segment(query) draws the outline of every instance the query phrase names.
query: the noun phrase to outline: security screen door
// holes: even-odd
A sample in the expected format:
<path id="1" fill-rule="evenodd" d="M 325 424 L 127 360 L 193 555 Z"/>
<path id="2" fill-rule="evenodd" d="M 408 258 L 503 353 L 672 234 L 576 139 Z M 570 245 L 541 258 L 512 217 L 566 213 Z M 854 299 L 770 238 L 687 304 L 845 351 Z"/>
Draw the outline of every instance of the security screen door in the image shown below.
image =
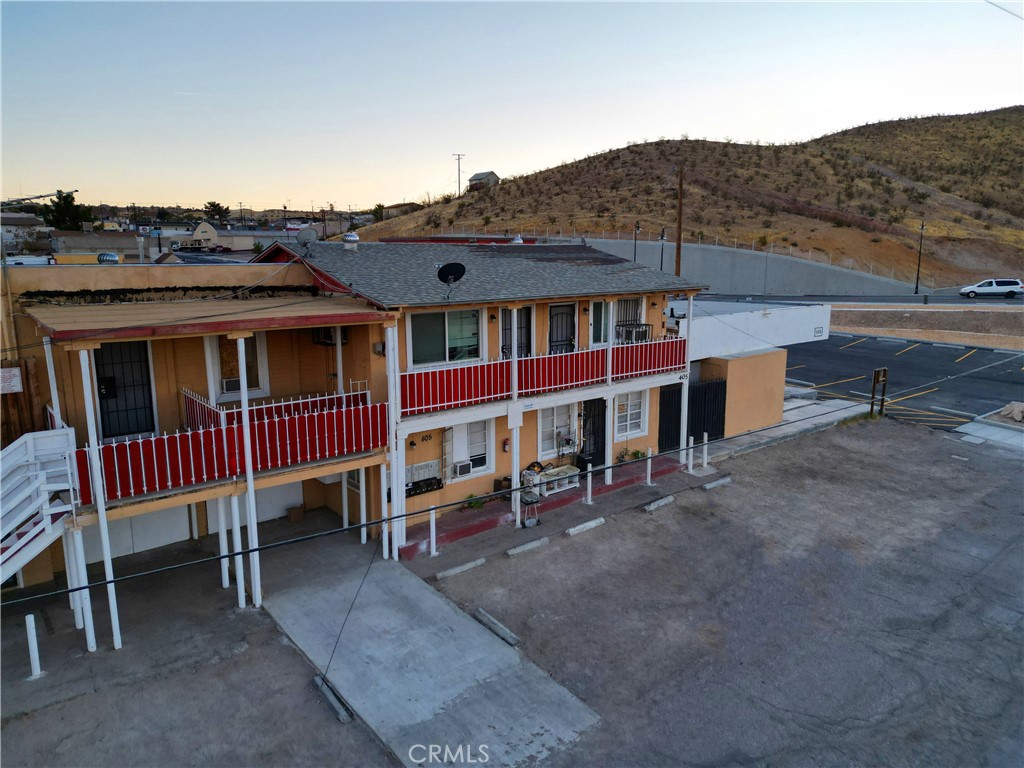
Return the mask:
<path id="1" fill-rule="evenodd" d="M 152 385 L 150 374 L 148 346 L 146 341 L 103 343 L 94 353 L 94 361 L 102 436 L 107 438 L 150 433 L 155 430 Z"/>
<path id="2" fill-rule="evenodd" d="M 575 337 L 576 331 L 575 304 L 555 304 L 550 307 L 549 314 L 549 354 L 560 354 L 575 351 Z"/>

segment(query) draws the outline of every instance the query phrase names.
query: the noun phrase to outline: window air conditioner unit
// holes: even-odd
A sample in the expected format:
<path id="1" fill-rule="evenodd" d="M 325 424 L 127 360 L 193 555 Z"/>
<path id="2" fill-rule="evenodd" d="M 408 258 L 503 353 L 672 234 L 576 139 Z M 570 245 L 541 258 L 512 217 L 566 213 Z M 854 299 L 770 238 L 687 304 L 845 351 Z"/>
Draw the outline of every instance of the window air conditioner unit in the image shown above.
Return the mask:
<path id="1" fill-rule="evenodd" d="M 461 477 L 469 475 L 472 470 L 472 463 L 469 461 L 464 461 L 460 462 L 456 462 L 453 467 L 453 473 L 455 477 Z"/>
<path id="2" fill-rule="evenodd" d="M 234 378 L 226 378 L 221 380 L 221 389 L 222 393 L 233 393 L 240 392 L 241 389 L 240 378 L 236 377 Z"/>

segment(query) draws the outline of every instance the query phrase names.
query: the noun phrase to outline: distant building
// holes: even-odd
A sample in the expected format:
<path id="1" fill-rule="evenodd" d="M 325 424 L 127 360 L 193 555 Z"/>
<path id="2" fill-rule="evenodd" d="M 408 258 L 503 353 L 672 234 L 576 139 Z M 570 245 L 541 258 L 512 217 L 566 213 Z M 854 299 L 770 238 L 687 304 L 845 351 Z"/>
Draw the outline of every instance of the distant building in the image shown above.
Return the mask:
<path id="1" fill-rule="evenodd" d="M 24 251 L 49 251 L 48 233 L 53 229 L 45 225 L 44 221 L 32 214 L 11 212 L 3 212 L 0 216 L 0 224 L 2 224 L 2 239 L 4 251 L 10 253 L 20 253 Z"/>
<path id="2" fill-rule="evenodd" d="M 424 206 L 414 202 L 404 202 L 400 204 L 395 204 L 384 207 L 384 220 L 411 213 L 421 210 Z"/>
<path id="3" fill-rule="evenodd" d="M 252 226 L 238 225 L 218 226 L 206 219 L 197 226 L 191 234 L 175 240 L 181 249 L 206 250 L 217 249 L 221 251 L 244 251 L 251 252 L 255 243 L 259 242 L 265 247 L 278 240 L 294 241 L 294 232 L 305 226 L 292 228 L 290 221 L 285 231 L 280 229 L 268 229 Z"/>
<path id="4" fill-rule="evenodd" d="M 469 178 L 468 187 L 468 191 L 474 191 L 485 188 L 494 187 L 500 183 L 500 179 L 497 174 L 492 171 L 475 173 Z"/>

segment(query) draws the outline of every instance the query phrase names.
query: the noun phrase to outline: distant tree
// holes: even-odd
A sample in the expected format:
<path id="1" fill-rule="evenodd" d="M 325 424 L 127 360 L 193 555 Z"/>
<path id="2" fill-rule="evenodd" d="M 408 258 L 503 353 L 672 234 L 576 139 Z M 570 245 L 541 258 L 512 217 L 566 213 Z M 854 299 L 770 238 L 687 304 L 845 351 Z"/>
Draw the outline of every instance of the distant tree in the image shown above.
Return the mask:
<path id="1" fill-rule="evenodd" d="M 206 218 L 223 222 L 229 218 L 231 212 L 228 207 L 213 201 L 209 201 L 203 206 L 203 211 Z"/>
<path id="2" fill-rule="evenodd" d="M 259 255 L 264 251 L 264 247 L 261 241 L 255 241 L 252 247 L 252 252 L 253 250 L 254 255 Z"/>
<path id="3" fill-rule="evenodd" d="M 372 211 L 375 222 L 380 222 L 384 220 L 384 207 L 383 203 L 379 203 L 374 206 Z"/>
<path id="4" fill-rule="evenodd" d="M 58 230 L 80 230 L 83 223 L 92 219 L 92 211 L 91 207 L 75 203 L 74 193 L 70 192 L 65 192 L 58 190 L 52 203 L 43 205 L 40 212 L 46 224 Z"/>
<path id="5" fill-rule="evenodd" d="M 257 222 L 257 226 L 264 229 L 268 228 L 270 225 L 269 219 L 265 218 L 260 218 Z"/>
<path id="6" fill-rule="evenodd" d="M 156 219 L 161 222 L 170 221 L 172 217 L 170 212 L 167 208 L 161 207 L 156 210 Z"/>

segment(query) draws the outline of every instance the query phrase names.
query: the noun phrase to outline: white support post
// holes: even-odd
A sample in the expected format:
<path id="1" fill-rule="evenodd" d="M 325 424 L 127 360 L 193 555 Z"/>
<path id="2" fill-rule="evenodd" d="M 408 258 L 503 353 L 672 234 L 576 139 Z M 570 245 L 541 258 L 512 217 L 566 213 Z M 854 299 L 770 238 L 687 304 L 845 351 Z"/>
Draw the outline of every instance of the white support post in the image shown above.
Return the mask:
<path id="1" fill-rule="evenodd" d="M 430 554 L 432 558 L 437 555 L 436 536 L 436 506 L 431 506 L 429 511 L 430 515 Z"/>
<path id="2" fill-rule="evenodd" d="M 87 588 L 79 590 L 80 601 L 86 637 L 87 650 L 94 653 L 97 648 L 91 603 L 91 597 Z M 81 527 L 72 528 L 72 536 L 75 552 L 74 558 L 77 569 L 77 587 L 87 587 L 88 583 L 85 554 Z"/>
<path id="3" fill-rule="evenodd" d="M 381 517 L 381 527 L 380 531 L 382 546 L 382 558 L 385 560 L 389 559 L 389 542 L 388 519 L 388 504 L 387 497 L 388 489 L 386 464 L 381 463 L 380 468 Z"/>
<path id="4" fill-rule="evenodd" d="M 362 545 L 367 543 L 367 502 L 366 471 L 365 467 L 360 467 L 358 471 L 359 475 L 360 496 L 359 501 L 360 525 L 360 537 Z"/>
<path id="5" fill-rule="evenodd" d="M 515 402 L 518 398 L 518 308 L 514 307 L 510 309 L 510 321 L 511 325 L 510 332 L 511 348 L 510 352 L 511 368 L 510 374 L 511 380 L 511 399 Z M 519 482 L 514 482 L 513 485 L 517 486 Z"/>
<path id="6" fill-rule="evenodd" d="M 708 464 L 708 433 L 704 431 L 703 436 L 702 461 L 702 468 L 706 468 Z"/>
<path id="7" fill-rule="evenodd" d="M 518 489 L 521 483 L 520 468 L 520 427 L 513 427 L 511 430 L 511 465 L 512 485 L 513 489 L 512 494 L 512 505 L 515 518 L 515 527 L 518 531 L 521 525 L 521 493 Z"/>
<path id="8" fill-rule="evenodd" d="M 225 507 L 226 500 L 222 497 L 216 499 L 217 507 L 218 532 L 221 578 L 222 588 L 226 589 L 230 587 L 230 570 L 227 555 L 229 554 Z"/>
<path id="9" fill-rule="evenodd" d="M 398 357 L 398 334 L 396 325 L 385 327 L 385 349 L 388 386 L 388 409 L 391 477 L 391 524 L 393 543 L 391 554 L 397 561 L 398 557 L 398 546 L 403 542 L 404 528 L 405 453 L 404 438 L 399 438 L 398 429 L 401 413 L 400 380 L 400 369 Z"/>
<path id="10" fill-rule="evenodd" d="M 347 529 L 350 523 L 349 512 L 348 476 L 348 470 L 341 472 L 341 500 L 343 524 L 343 528 Z"/>
<path id="11" fill-rule="evenodd" d="M 605 458 L 604 481 L 606 486 L 612 484 L 612 480 L 614 424 L 614 397 L 605 397 Z M 612 348 L 609 345 L 609 357 Z"/>
<path id="12" fill-rule="evenodd" d="M 691 369 L 691 358 L 692 336 L 693 294 L 689 293 L 687 297 L 686 328 L 684 354 L 686 376 L 683 382 L 681 390 L 680 437 L 679 465 L 684 464 L 688 434 L 688 418 L 689 384 Z"/>
<path id="13" fill-rule="evenodd" d="M 25 622 L 30 660 L 31 676 L 27 679 L 32 680 L 39 678 L 43 675 L 40 665 L 39 654 L 34 615 L 30 613 L 25 616 Z"/>
<path id="14" fill-rule="evenodd" d="M 50 337 L 46 336 L 43 340 L 51 400 L 51 406 L 57 428 L 62 424 L 62 416 L 56 378 L 54 361 Z"/>
<path id="15" fill-rule="evenodd" d="M 653 486 L 652 477 L 653 448 L 648 448 L 646 462 L 646 486 Z"/>
<path id="16" fill-rule="evenodd" d="M 81 349 L 79 355 L 89 443 L 89 465 L 93 496 L 98 516 L 101 546 L 108 600 L 114 649 L 120 649 L 122 645 L 112 563 L 103 476 L 100 459 L 99 442 L 93 393 L 89 350 Z"/>
<path id="17" fill-rule="evenodd" d="M 591 463 L 587 463 L 586 486 L 586 497 L 584 503 L 588 505 L 593 505 L 592 494 L 592 467 Z"/>
<path id="18" fill-rule="evenodd" d="M 244 582 L 244 560 L 240 553 L 242 549 L 238 496 L 233 494 L 230 498 L 230 506 L 232 530 L 232 541 L 234 553 L 235 580 L 237 588 L 238 606 L 243 609 L 246 605 Z"/>
<path id="19" fill-rule="evenodd" d="M 253 465 L 253 460 L 245 346 L 247 338 L 239 337 L 236 342 L 237 347 L 241 404 L 241 414 L 246 482 L 246 511 L 248 540 L 249 550 L 258 549 L 258 532 Z M 260 608 L 262 601 L 261 577 L 259 551 L 251 551 L 249 555 L 250 565 L 250 575 L 253 605 Z"/>
<path id="20" fill-rule="evenodd" d="M 688 445 L 686 453 L 687 455 L 687 471 L 692 473 L 693 469 L 693 450 L 694 440 L 693 436 L 689 436 L 688 441 Z"/>
<path id="21" fill-rule="evenodd" d="M 75 589 L 80 586 L 76 555 L 72 533 L 72 529 L 66 529 L 63 535 L 63 547 L 65 552 L 66 574 L 69 589 Z M 81 592 L 72 592 L 69 596 L 76 629 L 83 629 L 84 625 L 82 611 Z"/>
<path id="22" fill-rule="evenodd" d="M 197 503 L 192 503 L 188 505 L 190 518 L 190 540 L 199 540 L 197 512 Z"/>
<path id="23" fill-rule="evenodd" d="M 343 375 L 342 338 L 342 326 L 334 326 L 334 346 L 335 360 L 336 382 L 336 392 L 340 395 L 344 393 Z"/>
<path id="24" fill-rule="evenodd" d="M 615 314 L 616 304 L 613 299 L 609 299 L 606 303 L 608 320 L 607 321 L 607 347 L 606 370 L 606 383 L 610 386 L 613 380 L 613 349 L 615 329 Z M 607 472 L 605 477 L 610 477 Z M 606 437 L 606 444 L 609 442 Z M 610 480 L 605 481 L 610 483 Z"/>

